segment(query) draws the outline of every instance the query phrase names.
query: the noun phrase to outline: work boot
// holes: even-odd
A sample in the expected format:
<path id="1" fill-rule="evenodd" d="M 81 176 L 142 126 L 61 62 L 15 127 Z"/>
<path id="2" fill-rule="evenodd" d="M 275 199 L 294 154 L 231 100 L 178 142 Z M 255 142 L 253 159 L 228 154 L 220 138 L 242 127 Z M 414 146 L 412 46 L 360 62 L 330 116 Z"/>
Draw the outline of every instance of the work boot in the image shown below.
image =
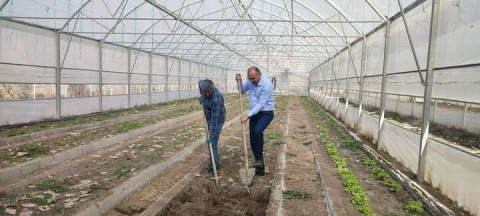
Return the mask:
<path id="1" fill-rule="evenodd" d="M 259 176 L 263 176 L 265 175 L 265 171 L 264 164 L 263 160 L 256 160 L 255 163 L 255 175 Z"/>

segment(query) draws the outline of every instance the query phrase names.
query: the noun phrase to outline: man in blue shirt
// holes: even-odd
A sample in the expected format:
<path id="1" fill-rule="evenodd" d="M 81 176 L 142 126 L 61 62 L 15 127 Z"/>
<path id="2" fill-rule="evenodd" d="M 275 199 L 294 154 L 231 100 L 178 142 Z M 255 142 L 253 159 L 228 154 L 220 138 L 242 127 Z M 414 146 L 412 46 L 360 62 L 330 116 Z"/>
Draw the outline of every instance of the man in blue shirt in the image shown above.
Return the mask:
<path id="1" fill-rule="evenodd" d="M 249 111 L 242 118 L 242 124 L 249 120 L 250 140 L 251 147 L 254 154 L 255 160 L 256 175 L 264 176 L 265 174 L 263 155 L 263 146 L 264 144 L 263 133 L 274 118 L 274 106 L 273 86 L 271 82 L 267 77 L 262 75 L 261 71 L 257 67 L 253 66 L 248 69 L 248 74 L 247 74 L 249 81 L 242 84 L 241 89 L 242 94 L 248 92 L 249 92 Z M 240 74 L 236 74 L 236 81 L 242 83 L 242 78 Z"/>
<path id="2" fill-rule="evenodd" d="M 203 104 L 203 109 L 208 123 L 209 133 L 210 131 L 209 137 L 206 141 L 207 145 L 212 145 L 212 148 L 215 160 L 217 170 L 220 169 L 220 163 L 218 153 L 218 143 L 221 131 L 226 118 L 226 110 L 224 104 L 224 99 L 222 93 L 216 88 L 211 80 L 205 79 L 207 80 L 200 80 L 198 84 L 201 96 L 201 104 Z M 210 173 L 214 170 L 211 162 L 208 167 Z"/>

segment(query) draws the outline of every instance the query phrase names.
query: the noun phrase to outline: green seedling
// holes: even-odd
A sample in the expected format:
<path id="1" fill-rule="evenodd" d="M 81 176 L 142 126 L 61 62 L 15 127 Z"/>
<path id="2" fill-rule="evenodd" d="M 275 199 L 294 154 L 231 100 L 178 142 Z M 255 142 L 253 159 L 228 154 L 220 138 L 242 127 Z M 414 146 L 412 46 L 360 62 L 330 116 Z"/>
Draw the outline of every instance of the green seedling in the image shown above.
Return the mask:
<path id="1" fill-rule="evenodd" d="M 276 137 L 276 132 L 275 131 L 271 131 L 267 133 L 267 138 L 270 139 L 276 139 L 277 135 Z"/>
<path id="2" fill-rule="evenodd" d="M 55 211 L 59 213 L 64 213 L 65 208 L 63 204 L 59 204 L 61 205 L 56 205 L 54 208 Z"/>
<path id="3" fill-rule="evenodd" d="M 93 191 L 103 189 L 105 188 L 105 186 L 101 184 L 91 184 L 93 185 L 89 185 L 91 186 L 89 187 L 91 191 Z"/>
<path id="4" fill-rule="evenodd" d="M 30 144 L 19 150 L 22 151 L 28 152 L 28 156 L 33 157 L 40 155 L 45 155 L 48 151 L 50 147 L 46 145 L 36 144 Z"/>
<path id="5" fill-rule="evenodd" d="M 121 167 L 114 171 L 113 175 L 117 177 L 118 178 L 124 177 L 125 176 L 129 173 L 130 169 L 128 165 L 124 164 L 122 164 Z"/>
<path id="6" fill-rule="evenodd" d="M 285 143 L 281 141 L 274 141 L 273 144 L 275 146 L 279 146 Z"/>
<path id="7" fill-rule="evenodd" d="M 293 200 L 291 199 L 302 200 L 310 200 L 314 199 L 314 195 L 308 193 L 304 193 L 294 190 L 286 190 L 288 191 L 283 191 L 283 198 Z"/>
<path id="8" fill-rule="evenodd" d="M 50 180 L 46 180 L 41 183 L 36 185 L 36 189 L 46 191 L 46 190 L 50 190 L 58 193 L 59 192 L 64 192 L 66 191 L 65 186 L 66 183 L 64 181 L 56 179 L 48 179 Z"/>
<path id="9" fill-rule="evenodd" d="M 408 201 L 405 206 L 405 210 L 407 214 L 421 215 L 425 215 L 426 213 L 423 208 L 423 203 L 420 201 Z"/>
<path id="10" fill-rule="evenodd" d="M 371 159 L 368 157 L 364 157 L 363 160 L 363 164 L 369 166 L 376 166 L 377 164 L 375 160 Z"/>
<path id="11" fill-rule="evenodd" d="M 371 171 L 371 172 L 375 177 L 375 179 L 379 180 L 383 180 L 382 181 L 390 178 L 389 174 L 384 170 L 381 168 L 380 168 L 376 167 L 378 168 L 373 168 Z"/>
<path id="12" fill-rule="evenodd" d="M 302 125 L 302 126 L 297 127 L 300 129 L 305 129 L 306 127 L 306 125 Z"/>
<path id="13" fill-rule="evenodd" d="M 36 197 L 31 199 L 31 202 L 35 204 L 40 206 L 42 205 L 46 205 L 51 204 L 54 200 L 52 199 L 52 195 L 50 194 L 46 194 L 44 195 L 40 195 L 43 197 Z"/>
<path id="14" fill-rule="evenodd" d="M 308 146 L 312 144 L 312 141 L 308 141 L 303 143 L 304 146 Z"/>
<path id="15" fill-rule="evenodd" d="M 285 154 L 288 156 L 293 157 L 299 156 L 297 154 L 286 152 Z"/>
<path id="16" fill-rule="evenodd" d="M 392 192 L 393 191 L 398 191 L 402 188 L 401 184 L 400 184 L 396 181 L 390 178 L 384 180 L 384 184 L 390 188 Z"/>

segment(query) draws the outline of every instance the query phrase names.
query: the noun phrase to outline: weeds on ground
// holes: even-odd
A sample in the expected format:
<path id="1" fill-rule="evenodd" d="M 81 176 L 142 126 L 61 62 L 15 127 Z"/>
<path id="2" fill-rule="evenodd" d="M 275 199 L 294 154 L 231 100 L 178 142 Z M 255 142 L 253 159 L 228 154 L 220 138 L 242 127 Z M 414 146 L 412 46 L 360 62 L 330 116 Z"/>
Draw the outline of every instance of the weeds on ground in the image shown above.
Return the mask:
<path id="1" fill-rule="evenodd" d="M 31 199 L 31 202 L 35 204 L 40 206 L 45 205 L 51 204 L 54 200 L 52 199 L 52 195 L 50 194 L 46 194 L 39 196 Z"/>
<path id="2" fill-rule="evenodd" d="M 293 157 L 299 156 L 297 154 L 286 152 L 285 154 L 288 156 Z"/>
<path id="3" fill-rule="evenodd" d="M 50 190 L 58 193 L 59 192 L 64 192 L 66 191 L 65 184 L 66 186 L 66 182 L 58 179 L 50 179 L 42 182 L 43 183 L 36 184 L 36 189 L 46 191 L 46 190 Z"/>
<path id="4" fill-rule="evenodd" d="M 115 176 L 118 178 L 124 177 L 125 176 L 129 173 L 130 169 L 128 165 L 126 164 L 121 164 L 121 167 L 114 171 L 113 174 Z"/>
<path id="5" fill-rule="evenodd" d="M 274 131 L 269 131 L 267 134 L 267 138 L 272 139 L 276 139 L 277 135 L 276 137 L 276 132 Z"/>
<path id="6" fill-rule="evenodd" d="M 279 146 L 285 143 L 281 141 L 274 141 L 273 144 L 275 146 Z"/>
<path id="7" fill-rule="evenodd" d="M 302 200 L 311 200 L 315 198 L 314 195 L 308 193 L 304 193 L 294 190 L 287 190 L 282 192 L 283 194 L 283 198 L 293 200 L 291 199 Z"/>
<path id="8" fill-rule="evenodd" d="M 50 147 L 47 145 L 38 144 L 34 145 L 35 144 L 30 144 L 21 149 L 23 150 L 21 151 L 26 151 L 30 157 L 33 157 L 39 155 L 43 155 L 47 153 Z"/>
<path id="9" fill-rule="evenodd" d="M 55 211 L 59 213 L 64 213 L 65 208 L 64 205 L 65 204 L 58 204 L 60 205 L 56 205 L 54 208 Z"/>
<path id="10" fill-rule="evenodd" d="M 93 184 L 89 186 L 90 190 L 90 191 L 94 191 L 102 189 L 105 189 L 105 186 L 102 184 Z"/>
<path id="11" fill-rule="evenodd" d="M 302 126 L 297 127 L 300 129 L 305 129 L 306 127 L 306 125 L 302 125 Z"/>
<path id="12" fill-rule="evenodd" d="M 2 205 L 0 205 L 0 213 L 4 213 L 6 209 L 6 207 Z"/>
<path id="13" fill-rule="evenodd" d="M 312 144 L 312 141 L 308 141 L 303 143 L 304 146 L 308 146 Z"/>
<path id="14" fill-rule="evenodd" d="M 426 213 L 423 208 L 423 203 L 420 201 L 408 201 L 405 206 L 405 210 L 407 214 L 422 215 L 426 215 Z"/>

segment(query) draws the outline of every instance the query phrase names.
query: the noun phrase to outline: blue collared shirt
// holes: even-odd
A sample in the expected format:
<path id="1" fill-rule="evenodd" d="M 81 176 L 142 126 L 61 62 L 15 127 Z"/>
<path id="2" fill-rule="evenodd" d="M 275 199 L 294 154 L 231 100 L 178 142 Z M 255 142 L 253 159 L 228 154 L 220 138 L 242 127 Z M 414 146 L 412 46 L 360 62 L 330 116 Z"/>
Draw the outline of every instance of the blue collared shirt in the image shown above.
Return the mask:
<path id="1" fill-rule="evenodd" d="M 252 84 L 250 80 L 242 84 L 242 93 L 249 92 L 249 107 L 250 109 L 248 113 L 248 117 L 254 116 L 261 111 L 273 111 L 275 106 L 274 102 L 273 89 L 273 85 L 271 81 L 265 76 L 261 74 L 261 79 L 257 85 Z"/>

